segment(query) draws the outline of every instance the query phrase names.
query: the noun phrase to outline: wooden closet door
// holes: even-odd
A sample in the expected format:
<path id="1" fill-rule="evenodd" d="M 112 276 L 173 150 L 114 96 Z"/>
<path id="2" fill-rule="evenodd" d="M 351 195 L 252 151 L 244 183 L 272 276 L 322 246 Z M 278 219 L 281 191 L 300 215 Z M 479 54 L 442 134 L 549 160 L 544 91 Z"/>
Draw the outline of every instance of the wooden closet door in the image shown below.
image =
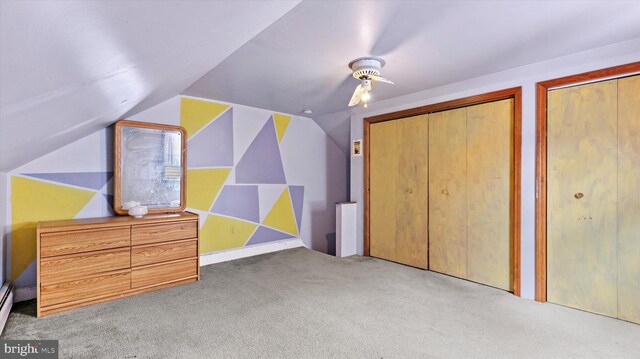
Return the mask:
<path id="1" fill-rule="evenodd" d="M 467 164 L 466 135 L 466 108 L 452 110 L 429 114 L 429 269 L 435 271 L 459 277 L 466 278 L 467 274 L 467 179 L 466 168 Z"/>
<path id="2" fill-rule="evenodd" d="M 550 91 L 548 95 L 547 203 L 547 300 L 551 302 L 615 317 L 617 313 L 617 239 L 617 161 L 618 144 L 617 123 L 617 80 L 602 82 Z"/>
<path id="3" fill-rule="evenodd" d="M 617 252 L 618 256 L 618 317 L 633 322 L 640 323 L 640 76 L 618 79 L 618 192 L 617 190 L 618 200 L 617 206 L 618 222 L 617 234 L 618 246 Z"/>
<path id="4" fill-rule="evenodd" d="M 396 261 L 396 222 L 397 200 L 397 179 L 398 165 L 396 121 L 388 121 L 370 125 L 369 147 L 370 179 L 370 201 L 369 205 L 370 217 L 369 227 L 370 249 L 370 256 Z"/>
<path id="5" fill-rule="evenodd" d="M 511 197 L 512 189 L 512 128 L 514 105 L 513 98 L 467 107 L 467 239 L 468 249 L 467 253 L 468 279 L 507 290 L 513 290 L 512 283 Z"/>
<path id="6" fill-rule="evenodd" d="M 422 115 L 395 121 L 397 125 L 397 192 L 396 197 L 397 201 L 396 238 L 396 261 L 411 266 L 427 269 L 428 254 L 427 221 L 427 206 L 428 196 L 427 189 L 428 167 L 428 120 L 427 115 Z"/>

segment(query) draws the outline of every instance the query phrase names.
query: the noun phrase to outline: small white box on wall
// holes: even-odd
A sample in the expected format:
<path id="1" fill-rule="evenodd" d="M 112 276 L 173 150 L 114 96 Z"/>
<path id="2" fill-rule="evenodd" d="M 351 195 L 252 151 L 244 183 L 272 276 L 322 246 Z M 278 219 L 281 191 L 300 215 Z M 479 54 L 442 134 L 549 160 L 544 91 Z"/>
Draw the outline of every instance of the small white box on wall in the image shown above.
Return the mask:
<path id="1" fill-rule="evenodd" d="M 363 143 L 362 139 L 357 139 L 352 142 L 352 156 L 362 156 L 363 144 Z"/>
<path id="2" fill-rule="evenodd" d="M 357 254 L 356 245 L 356 230 L 357 208 L 357 202 L 344 202 L 336 204 L 336 257 L 345 257 Z"/>

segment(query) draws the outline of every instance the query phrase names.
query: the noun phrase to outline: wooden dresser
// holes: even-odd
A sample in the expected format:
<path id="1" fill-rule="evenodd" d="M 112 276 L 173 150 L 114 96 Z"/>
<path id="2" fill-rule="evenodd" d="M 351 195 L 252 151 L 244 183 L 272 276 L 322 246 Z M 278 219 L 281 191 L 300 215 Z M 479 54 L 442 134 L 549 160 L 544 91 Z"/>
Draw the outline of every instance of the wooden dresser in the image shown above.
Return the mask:
<path id="1" fill-rule="evenodd" d="M 198 215 L 187 212 L 175 214 L 149 215 L 139 219 L 127 216 L 58 221 L 39 222 L 37 232 L 37 313 L 38 317 L 82 306 L 119 298 L 193 281 L 199 280 L 198 229 Z"/>

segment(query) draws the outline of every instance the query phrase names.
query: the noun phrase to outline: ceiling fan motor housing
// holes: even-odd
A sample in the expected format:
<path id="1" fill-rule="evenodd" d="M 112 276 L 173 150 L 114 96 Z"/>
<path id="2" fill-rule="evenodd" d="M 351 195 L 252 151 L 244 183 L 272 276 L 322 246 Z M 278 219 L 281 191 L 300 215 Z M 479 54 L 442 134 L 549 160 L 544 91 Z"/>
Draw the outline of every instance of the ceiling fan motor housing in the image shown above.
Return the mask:
<path id="1" fill-rule="evenodd" d="M 350 62 L 349 66 L 353 72 L 353 77 L 362 80 L 367 79 L 371 76 L 380 76 L 380 70 L 385 64 L 384 60 L 378 58 L 370 57 L 365 57 L 363 58 L 359 58 Z"/>

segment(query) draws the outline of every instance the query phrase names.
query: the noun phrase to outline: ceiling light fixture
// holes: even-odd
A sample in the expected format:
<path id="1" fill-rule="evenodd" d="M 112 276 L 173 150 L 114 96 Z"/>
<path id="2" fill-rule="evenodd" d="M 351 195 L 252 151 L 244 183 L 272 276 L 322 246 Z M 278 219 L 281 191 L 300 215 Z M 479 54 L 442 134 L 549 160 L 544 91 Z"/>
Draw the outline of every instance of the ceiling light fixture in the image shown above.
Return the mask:
<path id="1" fill-rule="evenodd" d="M 370 90 L 371 92 L 372 82 L 378 81 L 384 83 L 393 84 L 393 82 L 380 76 L 380 70 L 384 65 L 385 63 L 383 59 L 372 57 L 366 57 L 362 58 L 359 58 L 350 62 L 348 67 L 353 71 L 352 76 L 360 81 L 360 83 L 356 88 L 349 103 L 350 107 L 362 102 L 364 107 L 366 108 L 371 97 Z"/>
<path id="2" fill-rule="evenodd" d="M 307 108 L 305 110 L 304 108 L 302 112 L 305 114 L 311 114 L 314 112 L 311 109 Z"/>
<path id="3" fill-rule="evenodd" d="M 366 108 L 368 104 L 368 102 L 371 98 L 371 96 L 369 92 L 370 87 L 370 83 L 368 86 L 369 87 L 364 87 L 364 91 L 362 95 L 361 94 L 361 99 L 363 103 L 363 106 Z"/>

